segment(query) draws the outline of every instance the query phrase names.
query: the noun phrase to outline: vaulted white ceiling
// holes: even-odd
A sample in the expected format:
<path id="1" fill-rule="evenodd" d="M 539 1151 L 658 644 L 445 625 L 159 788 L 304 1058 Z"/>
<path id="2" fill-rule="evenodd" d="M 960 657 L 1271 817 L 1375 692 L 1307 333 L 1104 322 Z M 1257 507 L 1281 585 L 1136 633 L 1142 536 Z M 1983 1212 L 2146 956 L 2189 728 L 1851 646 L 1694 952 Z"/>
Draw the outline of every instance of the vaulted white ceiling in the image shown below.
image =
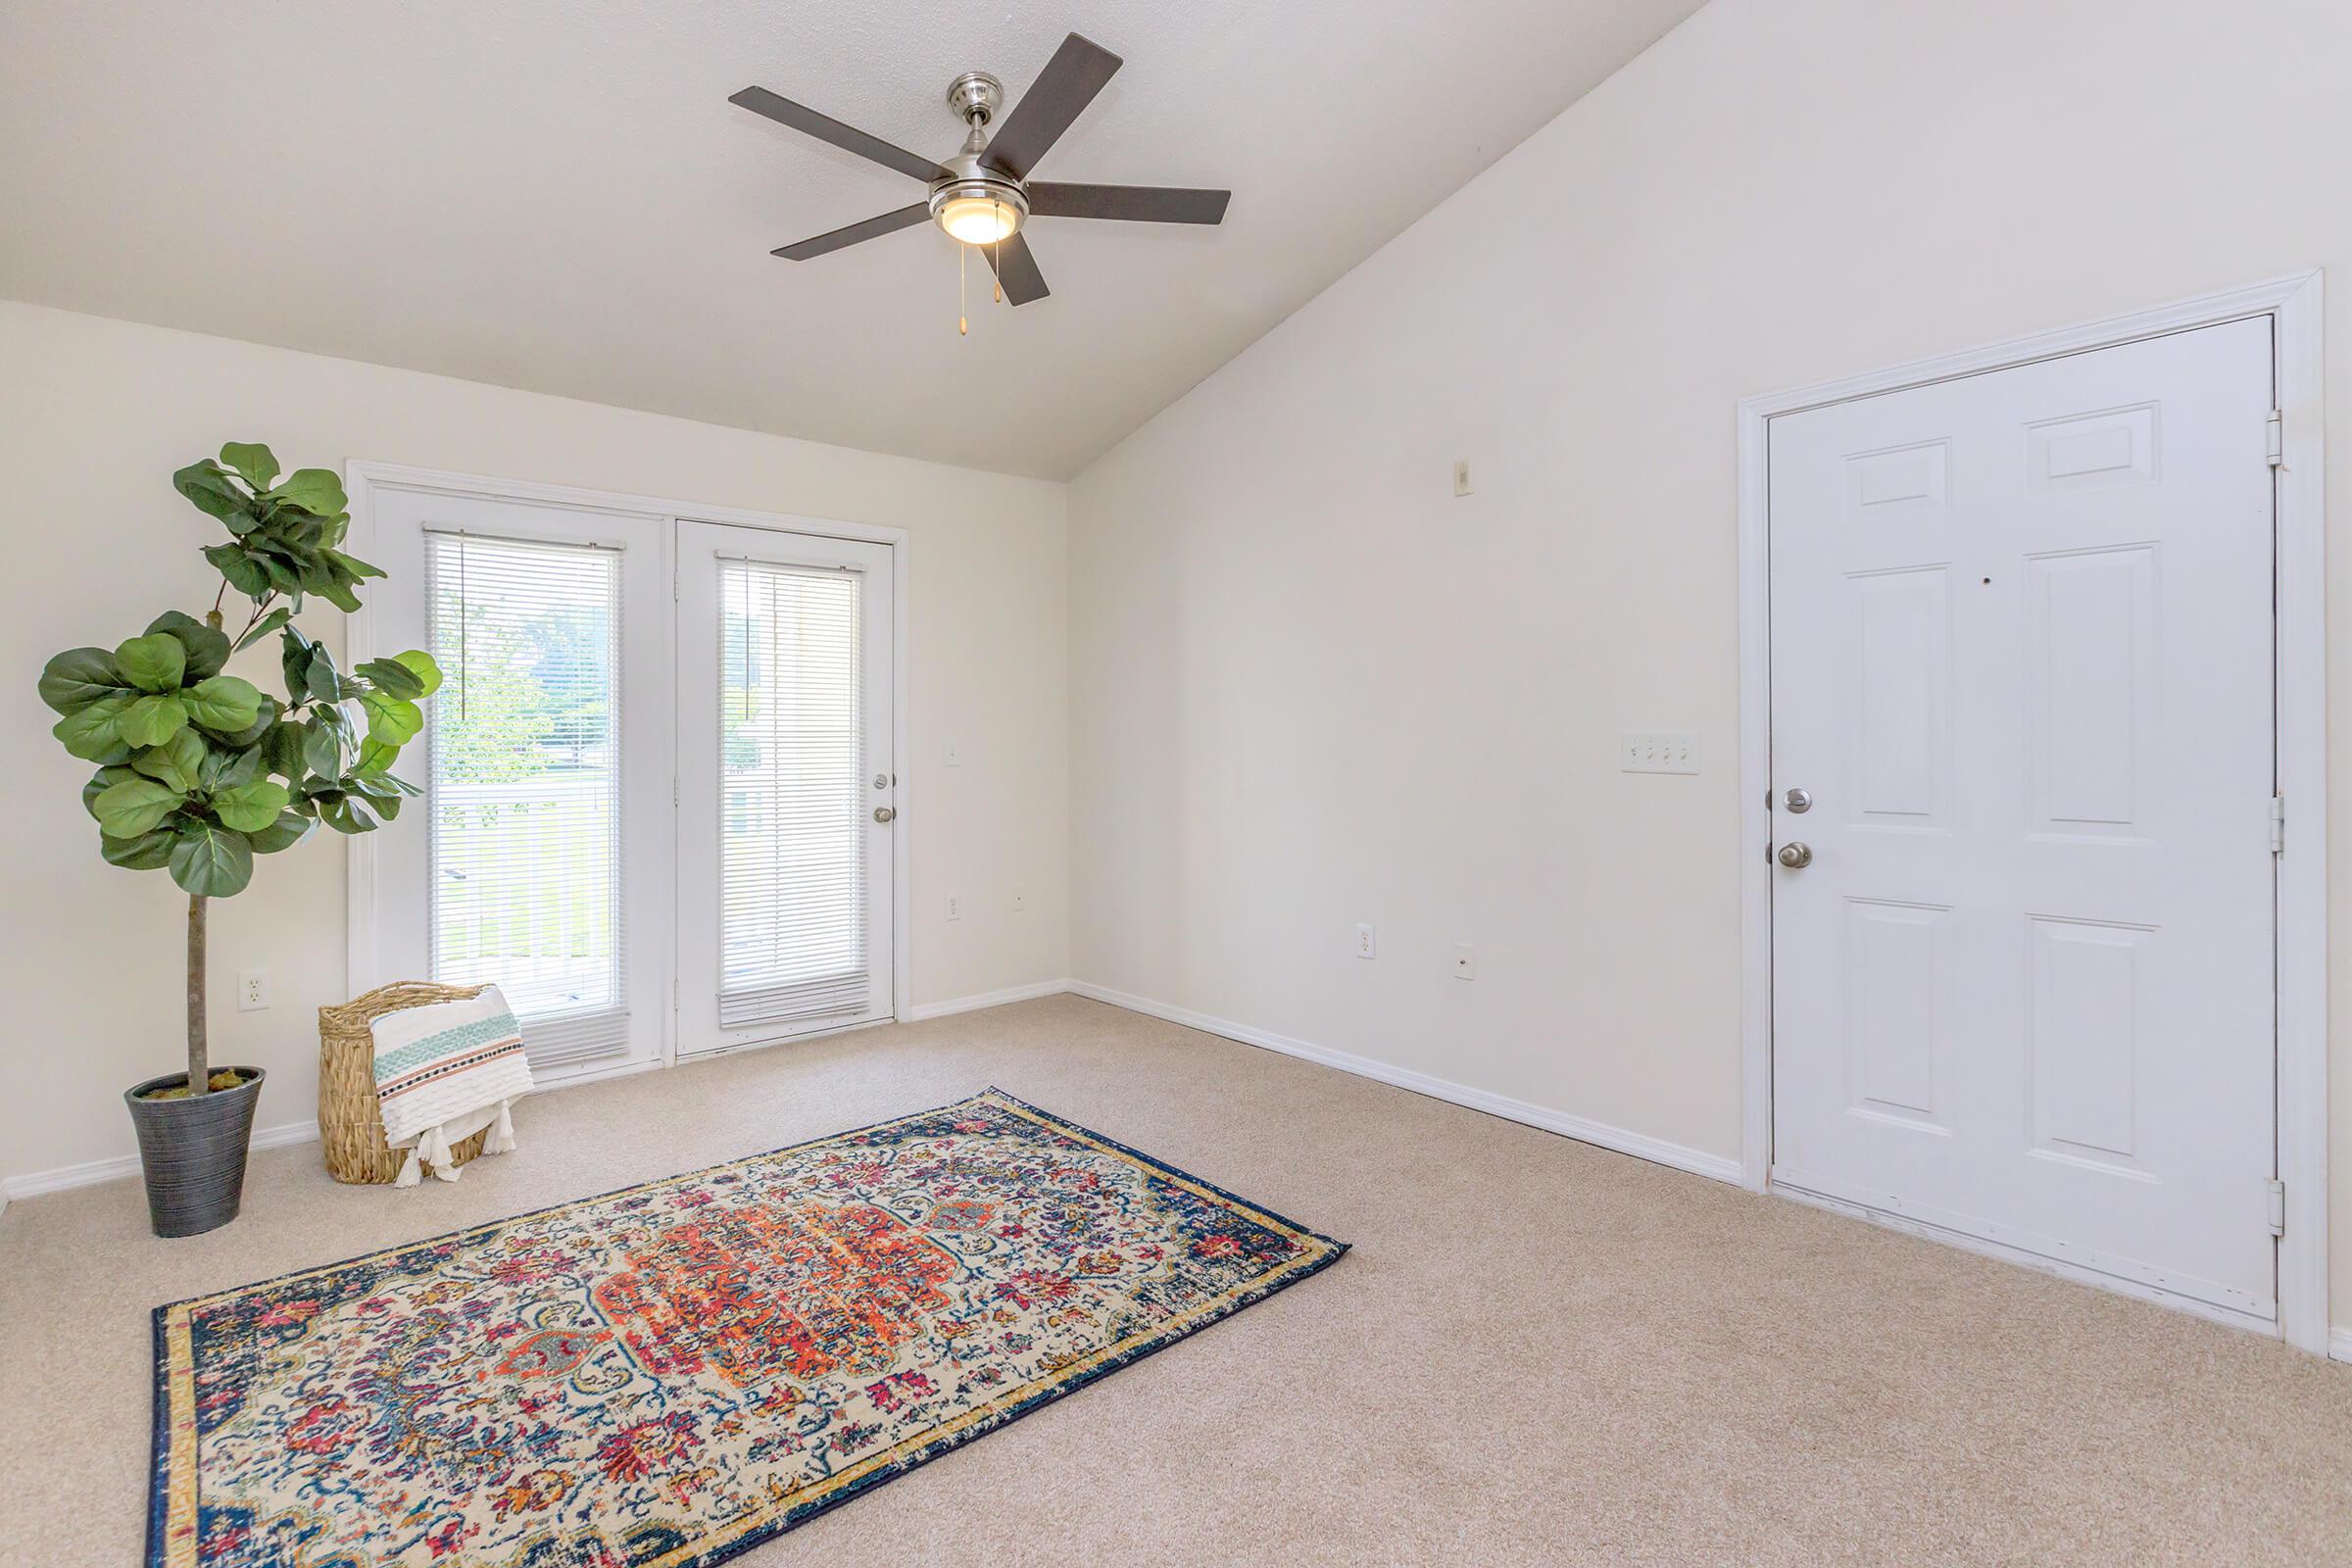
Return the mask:
<path id="1" fill-rule="evenodd" d="M 1697 0 L 336 0 L 10 1 L 0 8 L 0 296 L 882 451 L 1059 478 L 1071 473 L 1238 352 L 1696 8 Z M 994 71 L 1013 101 L 1071 29 L 1125 57 L 1126 66 L 1036 171 L 1042 179 L 1227 186 L 1236 194 L 1221 229 L 1039 219 L 1029 232 L 1053 296 L 1017 310 L 988 306 L 989 273 L 973 269 L 969 338 L 957 335 L 957 247 L 927 225 L 804 264 L 771 259 L 771 248 L 920 199 L 920 184 L 730 106 L 727 94 L 756 82 L 925 155 L 946 156 L 960 138 L 942 94 L 959 70 Z"/>

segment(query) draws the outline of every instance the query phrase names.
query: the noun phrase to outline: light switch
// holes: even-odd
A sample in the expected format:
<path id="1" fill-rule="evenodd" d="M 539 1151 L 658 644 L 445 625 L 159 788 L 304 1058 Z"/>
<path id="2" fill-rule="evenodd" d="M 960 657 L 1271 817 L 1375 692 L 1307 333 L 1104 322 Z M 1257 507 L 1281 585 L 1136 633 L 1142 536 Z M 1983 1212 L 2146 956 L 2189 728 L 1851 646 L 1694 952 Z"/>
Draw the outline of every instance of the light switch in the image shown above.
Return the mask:
<path id="1" fill-rule="evenodd" d="M 1457 497 L 1464 497 L 1473 493 L 1473 488 L 1470 462 L 1467 458 L 1455 460 L 1452 472 L 1453 494 Z"/>
<path id="2" fill-rule="evenodd" d="M 1664 731 L 1621 731 L 1618 749 L 1621 771 L 1680 774 L 1697 774 L 1700 770 L 1698 737 L 1694 732 Z"/>

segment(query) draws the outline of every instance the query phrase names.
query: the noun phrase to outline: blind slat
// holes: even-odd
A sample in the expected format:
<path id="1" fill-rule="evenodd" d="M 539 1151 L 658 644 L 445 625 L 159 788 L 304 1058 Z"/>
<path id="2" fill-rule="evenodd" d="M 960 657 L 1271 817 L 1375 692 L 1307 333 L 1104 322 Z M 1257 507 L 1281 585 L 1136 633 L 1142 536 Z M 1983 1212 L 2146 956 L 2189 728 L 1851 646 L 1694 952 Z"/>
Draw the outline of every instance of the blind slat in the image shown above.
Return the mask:
<path id="1" fill-rule="evenodd" d="M 720 613 L 720 1023 L 734 1029 L 861 1011 L 868 999 L 866 930 L 860 578 L 855 573 L 812 570 L 760 562 L 724 560 L 718 562 Z"/>
<path id="2" fill-rule="evenodd" d="M 446 675 L 429 726 L 432 976 L 445 984 L 498 983 L 522 1023 L 527 1056 L 541 1066 L 589 1059 L 625 1051 L 628 1032 L 619 792 L 620 579 L 616 553 L 595 547 L 432 533 L 427 542 L 427 609 L 431 651 Z"/>

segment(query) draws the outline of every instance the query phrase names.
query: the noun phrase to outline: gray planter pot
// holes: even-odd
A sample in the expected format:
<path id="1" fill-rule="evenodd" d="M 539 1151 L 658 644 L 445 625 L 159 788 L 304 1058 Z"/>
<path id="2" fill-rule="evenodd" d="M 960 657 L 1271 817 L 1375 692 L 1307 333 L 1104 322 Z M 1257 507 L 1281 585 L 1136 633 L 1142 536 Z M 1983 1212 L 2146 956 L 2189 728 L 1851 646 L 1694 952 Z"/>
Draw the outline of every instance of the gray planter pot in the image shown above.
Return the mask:
<path id="1" fill-rule="evenodd" d="M 204 1233 L 231 1221 L 238 1213 L 255 1112 L 265 1074 L 256 1067 L 225 1068 L 247 1076 L 238 1087 L 177 1100 L 141 1100 L 143 1092 L 185 1084 L 185 1071 L 149 1080 L 124 1093 L 140 1147 L 152 1229 L 158 1237 L 182 1237 Z"/>

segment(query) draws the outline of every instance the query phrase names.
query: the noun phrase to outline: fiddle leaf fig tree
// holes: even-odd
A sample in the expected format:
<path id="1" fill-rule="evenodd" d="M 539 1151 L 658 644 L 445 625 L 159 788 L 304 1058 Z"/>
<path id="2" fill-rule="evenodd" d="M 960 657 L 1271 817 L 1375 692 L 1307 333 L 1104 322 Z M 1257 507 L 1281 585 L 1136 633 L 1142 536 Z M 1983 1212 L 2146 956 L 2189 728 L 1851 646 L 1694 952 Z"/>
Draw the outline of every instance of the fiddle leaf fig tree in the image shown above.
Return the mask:
<path id="1" fill-rule="evenodd" d="M 357 585 L 383 572 L 340 550 L 350 519 L 342 484 L 332 470 L 307 467 L 284 475 L 267 445 L 230 442 L 219 455 L 173 473 L 172 486 L 229 536 L 202 552 L 223 580 L 213 607 L 202 618 L 172 610 L 116 646 L 72 649 L 48 661 L 38 694 L 61 716 L 52 732 L 70 754 L 96 766 L 82 793 L 106 861 L 131 870 L 165 870 L 189 896 L 187 991 L 188 1095 L 209 1090 L 205 994 L 206 901 L 242 893 L 253 878 L 255 858 L 290 849 L 319 824 L 346 835 L 371 831 L 419 790 L 389 772 L 403 746 L 422 730 L 420 707 L 442 681 L 434 661 L 418 650 L 368 661 L 348 672 L 291 621 L 313 595 L 347 612 L 358 610 Z M 283 697 L 224 670 L 232 655 L 275 634 Z M 243 622 L 232 638 L 222 610 L 234 595 Z"/>

